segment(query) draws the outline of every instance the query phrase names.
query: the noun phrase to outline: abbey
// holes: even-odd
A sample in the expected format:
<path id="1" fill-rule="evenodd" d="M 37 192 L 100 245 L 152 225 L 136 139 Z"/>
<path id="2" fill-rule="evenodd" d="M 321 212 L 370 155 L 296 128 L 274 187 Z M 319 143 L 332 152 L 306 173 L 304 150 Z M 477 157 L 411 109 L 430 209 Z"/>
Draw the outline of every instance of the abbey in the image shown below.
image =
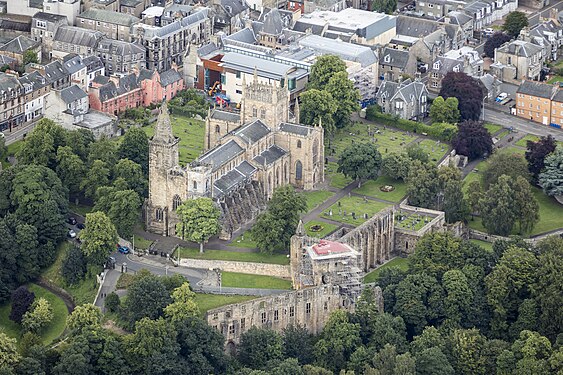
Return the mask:
<path id="1" fill-rule="evenodd" d="M 167 105 L 163 103 L 153 137 L 149 143 L 149 197 L 145 204 L 145 221 L 148 230 L 166 236 L 175 236 L 178 219 L 175 210 L 184 200 L 208 196 L 215 201 L 222 213 L 222 229 L 220 235 L 221 239 L 230 239 L 234 231 L 254 219 L 265 207 L 276 187 L 289 184 L 304 190 L 311 190 L 318 184 L 324 181 L 324 138 L 322 124 L 312 127 L 298 124 L 298 115 L 291 122 L 289 92 L 280 82 L 268 84 L 258 81 L 256 75 L 251 83 L 243 82 L 243 96 L 240 113 L 216 109 L 211 110 L 206 120 L 205 153 L 187 166 L 179 165 L 178 146 L 179 139 L 173 136 Z"/>

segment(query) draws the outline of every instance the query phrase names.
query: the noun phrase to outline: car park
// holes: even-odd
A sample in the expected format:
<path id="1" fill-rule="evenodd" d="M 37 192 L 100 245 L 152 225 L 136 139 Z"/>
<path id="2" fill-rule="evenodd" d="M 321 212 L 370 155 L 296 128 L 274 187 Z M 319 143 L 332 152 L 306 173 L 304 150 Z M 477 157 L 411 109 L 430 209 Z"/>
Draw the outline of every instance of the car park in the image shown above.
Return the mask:
<path id="1" fill-rule="evenodd" d="M 85 229 L 85 224 L 83 223 L 78 223 L 77 222 L 76 227 L 81 230 Z"/>
<path id="2" fill-rule="evenodd" d="M 508 96 L 508 94 L 504 92 L 502 93 L 500 93 L 495 100 L 495 101 L 499 103 L 506 99 Z"/>

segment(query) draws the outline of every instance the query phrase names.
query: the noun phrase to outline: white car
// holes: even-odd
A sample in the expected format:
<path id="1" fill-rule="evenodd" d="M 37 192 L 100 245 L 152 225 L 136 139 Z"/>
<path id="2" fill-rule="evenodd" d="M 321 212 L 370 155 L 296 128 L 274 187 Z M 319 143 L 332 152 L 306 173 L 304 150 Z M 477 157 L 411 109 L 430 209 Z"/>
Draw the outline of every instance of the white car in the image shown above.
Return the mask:
<path id="1" fill-rule="evenodd" d="M 496 101 L 497 102 L 501 102 L 507 98 L 508 96 L 508 94 L 504 92 L 502 93 L 501 93 L 497 96 Z"/>
<path id="2" fill-rule="evenodd" d="M 76 233 L 75 231 L 71 229 L 71 230 L 68 231 L 68 237 L 71 238 L 76 238 Z"/>
<path id="3" fill-rule="evenodd" d="M 0 138 L 5 138 L 5 136 L 3 132 L 0 132 Z"/>
<path id="4" fill-rule="evenodd" d="M 486 35 L 490 35 L 494 34 L 495 30 L 491 28 L 487 28 L 483 30 L 483 33 Z"/>

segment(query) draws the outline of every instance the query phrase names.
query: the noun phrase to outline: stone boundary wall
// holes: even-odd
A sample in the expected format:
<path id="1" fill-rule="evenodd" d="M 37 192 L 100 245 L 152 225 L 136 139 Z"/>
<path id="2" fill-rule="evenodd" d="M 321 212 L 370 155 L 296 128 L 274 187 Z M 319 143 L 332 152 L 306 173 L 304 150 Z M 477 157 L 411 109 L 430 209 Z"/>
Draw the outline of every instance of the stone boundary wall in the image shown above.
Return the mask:
<path id="1" fill-rule="evenodd" d="M 261 263 L 233 261 L 211 260 L 205 260 L 184 258 L 180 260 L 180 266 L 204 269 L 213 269 L 218 268 L 222 271 L 260 275 L 271 276 L 290 279 L 290 265 L 284 265 Z"/>
<path id="2" fill-rule="evenodd" d="M 510 238 L 501 236 L 493 235 L 476 230 L 472 229 L 469 229 L 469 239 L 475 239 L 480 240 L 492 243 L 497 240 L 510 240 Z M 535 236 L 531 238 L 523 238 L 528 243 L 534 244 L 539 241 L 545 238 L 552 236 L 557 236 L 563 234 L 563 229 L 557 230 Z"/>

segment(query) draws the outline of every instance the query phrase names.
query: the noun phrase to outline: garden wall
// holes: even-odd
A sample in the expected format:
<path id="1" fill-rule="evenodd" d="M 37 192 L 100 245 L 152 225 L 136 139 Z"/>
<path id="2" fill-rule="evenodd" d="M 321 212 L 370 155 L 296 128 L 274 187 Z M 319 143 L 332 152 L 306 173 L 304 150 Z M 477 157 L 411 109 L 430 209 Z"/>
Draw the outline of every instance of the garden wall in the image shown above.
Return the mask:
<path id="1" fill-rule="evenodd" d="M 211 260 L 189 259 L 181 259 L 180 266 L 204 269 L 211 269 L 218 268 L 223 271 L 249 274 L 270 276 L 290 279 L 290 266 L 288 265 L 269 264 L 265 263 L 243 262 L 233 261 Z"/>

